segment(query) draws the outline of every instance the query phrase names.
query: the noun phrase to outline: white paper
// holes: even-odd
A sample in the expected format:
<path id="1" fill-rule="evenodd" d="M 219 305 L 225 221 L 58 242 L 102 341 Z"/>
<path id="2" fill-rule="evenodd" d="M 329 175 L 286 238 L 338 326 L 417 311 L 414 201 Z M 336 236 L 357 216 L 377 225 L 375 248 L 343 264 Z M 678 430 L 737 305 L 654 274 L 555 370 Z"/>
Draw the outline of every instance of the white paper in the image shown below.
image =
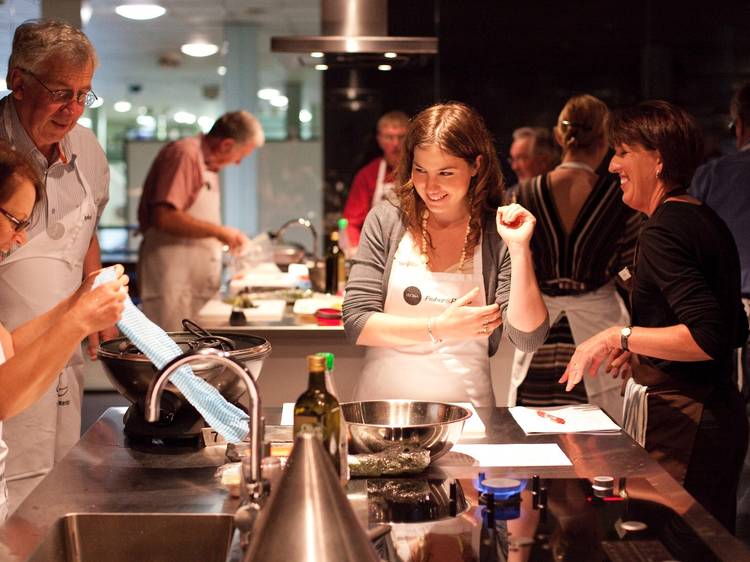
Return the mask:
<path id="1" fill-rule="evenodd" d="M 292 426 L 294 423 L 294 409 L 295 403 L 283 403 L 282 410 L 280 425 L 285 426 Z"/>
<path id="2" fill-rule="evenodd" d="M 472 416 L 464 422 L 461 438 L 468 438 L 472 439 L 485 437 L 486 433 L 486 428 L 473 405 L 473 404 L 465 402 L 456 402 L 455 405 L 463 407 L 467 409 L 471 412 Z"/>
<path id="3" fill-rule="evenodd" d="M 457 444 L 452 447 L 451 453 L 459 453 L 467 455 L 475 459 L 474 466 L 487 467 L 521 467 L 554 466 L 572 466 L 571 462 L 557 444 L 553 443 L 546 444 Z"/>
<path id="4" fill-rule="evenodd" d="M 512 407 L 508 409 L 518 424 L 526 434 L 549 433 L 611 432 L 618 432 L 621 428 L 597 406 L 592 404 L 582 404 L 566 406 L 541 408 L 521 407 Z M 554 420 L 564 420 L 563 424 Z"/>

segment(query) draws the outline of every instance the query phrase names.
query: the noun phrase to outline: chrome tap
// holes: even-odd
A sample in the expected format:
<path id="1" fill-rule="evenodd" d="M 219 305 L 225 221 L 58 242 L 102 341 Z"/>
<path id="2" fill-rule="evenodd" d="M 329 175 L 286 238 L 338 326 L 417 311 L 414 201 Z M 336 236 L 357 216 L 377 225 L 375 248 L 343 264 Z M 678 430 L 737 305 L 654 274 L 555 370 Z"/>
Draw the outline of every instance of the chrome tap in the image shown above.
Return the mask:
<path id="1" fill-rule="evenodd" d="M 212 361 L 223 365 L 236 375 L 244 382 L 251 401 L 251 412 L 248 421 L 249 427 L 248 436 L 250 443 L 250 466 L 247 468 L 247 461 L 243 460 L 241 471 L 241 498 L 243 504 L 260 504 L 264 491 L 261 475 L 263 420 L 261 413 L 260 397 L 257 385 L 251 374 L 240 364 L 229 356 L 229 353 L 211 348 L 205 348 L 200 350 L 187 352 L 177 357 L 168 363 L 151 383 L 145 400 L 146 420 L 153 423 L 159 420 L 159 406 L 163 390 L 172 374 L 180 367 L 200 361 Z"/>
<path id="2" fill-rule="evenodd" d="M 300 217 L 301 218 L 292 219 L 284 223 L 273 235 L 274 238 L 281 240 L 284 234 L 289 227 L 296 225 L 302 226 L 310 231 L 312 238 L 313 245 L 312 252 L 313 259 L 317 259 L 318 245 L 318 235 L 316 230 L 310 220 Z"/>

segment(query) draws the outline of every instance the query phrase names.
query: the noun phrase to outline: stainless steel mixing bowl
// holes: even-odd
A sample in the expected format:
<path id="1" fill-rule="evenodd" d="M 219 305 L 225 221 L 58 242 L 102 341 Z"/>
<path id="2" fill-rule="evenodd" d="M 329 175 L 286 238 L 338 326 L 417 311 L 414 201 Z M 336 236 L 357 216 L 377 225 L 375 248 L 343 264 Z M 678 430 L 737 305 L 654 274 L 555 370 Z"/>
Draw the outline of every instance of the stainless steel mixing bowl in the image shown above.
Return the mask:
<path id="1" fill-rule="evenodd" d="M 341 407 L 349 432 L 349 451 L 354 454 L 379 452 L 394 444 L 410 444 L 430 450 L 431 460 L 435 460 L 450 450 L 460 437 L 464 423 L 471 415 L 470 411 L 462 407 L 446 403 L 403 400 L 384 400 L 342 403 Z"/>

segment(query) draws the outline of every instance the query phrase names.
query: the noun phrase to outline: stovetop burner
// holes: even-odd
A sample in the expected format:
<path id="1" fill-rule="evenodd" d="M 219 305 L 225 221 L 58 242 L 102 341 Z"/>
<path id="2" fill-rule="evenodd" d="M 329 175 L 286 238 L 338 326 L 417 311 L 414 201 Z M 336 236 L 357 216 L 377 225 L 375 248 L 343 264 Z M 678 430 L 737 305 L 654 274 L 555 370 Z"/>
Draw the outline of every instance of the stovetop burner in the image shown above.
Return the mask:
<path id="1" fill-rule="evenodd" d="M 481 474 L 474 481 L 438 481 L 438 489 L 449 490 L 452 482 L 459 488 L 453 495 L 468 499 L 468 507 L 454 516 L 408 522 L 403 518 L 391 517 L 393 549 L 404 562 L 430 559 L 431 553 L 440 552 L 440 560 L 446 562 L 472 560 L 487 562 L 518 560 L 528 562 L 618 562 L 679 560 L 685 562 L 711 562 L 718 559 L 685 521 L 668 506 L 669 498 L 662 497 L 644 478 L 616 478 L 604 476 L 593 479 L 544 479 L 534 476 L 528 479 L 488 478 Z M 370 510 L 370 524 L 382 522 L 383 509 Z M 377 480 L 377 485 L 368 487 L 368 497 L 372 490 L 389 490 L 388 480 Z M 439 496 L 445 498 L 444 504 L 449 507 L 449 491 Z M 387 502 L 391 514 L 401 514 Z M 396 489 L 403 489 L 406 479 L 392 481 L 402 483 Z M 422 480 L 423 488 L 433 481 Z"/>

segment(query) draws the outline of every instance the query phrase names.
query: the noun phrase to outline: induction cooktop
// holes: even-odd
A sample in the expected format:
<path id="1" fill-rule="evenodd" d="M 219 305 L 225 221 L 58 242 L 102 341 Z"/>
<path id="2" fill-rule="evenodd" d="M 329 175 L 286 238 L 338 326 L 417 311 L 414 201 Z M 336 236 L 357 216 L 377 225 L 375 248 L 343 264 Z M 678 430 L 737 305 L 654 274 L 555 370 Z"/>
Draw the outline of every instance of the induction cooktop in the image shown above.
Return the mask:
<path id="1" fill-rule="evenodd" d="M 544 479 L 534 476 L 527 479 L 487 478 L 482 473 L 474 480 L 394 479 L 372 479 L 367 481 L 370 524 L 391 524 L 391 535 L 377 545 L 382 558 L 389 561 L 492 562 L 496 561 L 541 562 L 661 562 L 675 560 L 686 562 L 710 562 L 718 559 L 696 533 L 669 505 L 669 498 L 664 498 L 644 479 L 603 476 L 592 479 Z"/>

